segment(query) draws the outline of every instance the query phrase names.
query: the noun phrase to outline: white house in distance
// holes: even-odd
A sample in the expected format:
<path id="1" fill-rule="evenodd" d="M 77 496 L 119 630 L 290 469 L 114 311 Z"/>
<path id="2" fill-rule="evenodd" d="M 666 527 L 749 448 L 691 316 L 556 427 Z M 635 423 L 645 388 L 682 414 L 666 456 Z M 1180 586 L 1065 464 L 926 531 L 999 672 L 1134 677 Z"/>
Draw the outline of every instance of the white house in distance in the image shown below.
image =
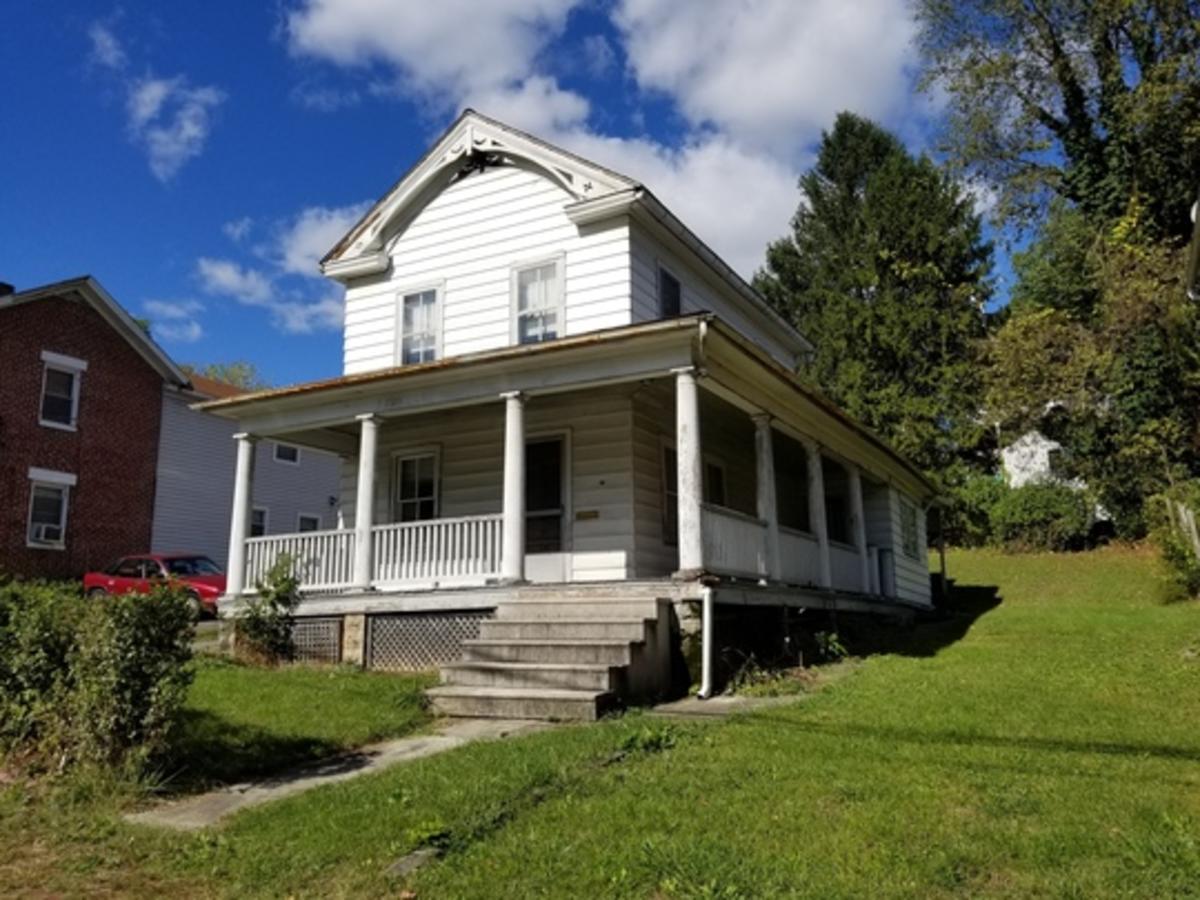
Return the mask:
<path id="1" fill-rule="evenodd" d="M 225 568 L 227 561 L 235 456 L 234 425 L 228 420 L 191 407 L 201 401 L 236 397 L 246 391 L 235 386 L 192 373 L 189 386 L 164 393 L 157 460 L 151 540 L 151 552 L 189 551 L 206 555 Z M 254 488 L 249 528 L 252 536 L 322 531 L 339 527 L 341 460 L 334 454 L 284 443 L 264 442 L 256 448 Z"/>
<path id="2" fill-rule="evenodd" d="M 667 691 L 670 656 L 690 633 L 702 631 L 703 693 L 710 689 L 712 607 L 719 604 L 891 610 L 930 605 L 924 513 L 935 491 L 915 468 L 795 377 L 796 362 L 811 346 L 642 184 L 468 110 L 327 255 L 322 271 L 346 286 L 343 377 L 209 402 L 204 409 L 236 421 L 239 432 L 226 610 L 284 550 L 297 558 L 307 590 L 297 631 L 301 643 L 375 668 L 442 664 L 445 685 L 431 691 L 439 708 L 451 714 L 592 717 L 609 702 Z M 303 535 L 251 537 L 254 443 L 261 438 L 343 455 L 341 496 L 348 527 Z"/>

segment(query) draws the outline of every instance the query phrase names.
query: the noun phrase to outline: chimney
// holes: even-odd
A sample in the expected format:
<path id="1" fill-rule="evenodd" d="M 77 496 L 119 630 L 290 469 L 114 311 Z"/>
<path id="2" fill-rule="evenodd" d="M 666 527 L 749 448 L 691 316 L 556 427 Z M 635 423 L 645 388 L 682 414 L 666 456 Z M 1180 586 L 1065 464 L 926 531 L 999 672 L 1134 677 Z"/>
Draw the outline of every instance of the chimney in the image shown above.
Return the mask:
<path id="1" fill-rule="evenodd" d="M 4 282 L 0 282 L 0 297 L 8 296 L 14 293 L 14 287 L 12 284 Z"/>

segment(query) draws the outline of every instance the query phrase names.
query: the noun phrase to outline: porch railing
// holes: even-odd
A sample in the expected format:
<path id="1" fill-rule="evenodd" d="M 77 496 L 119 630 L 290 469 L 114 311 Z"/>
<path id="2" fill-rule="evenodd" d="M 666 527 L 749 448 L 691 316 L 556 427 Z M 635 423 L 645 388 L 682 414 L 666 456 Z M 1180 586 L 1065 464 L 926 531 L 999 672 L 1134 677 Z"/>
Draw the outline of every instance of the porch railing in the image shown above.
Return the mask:
<path id="1" fill-rule="evenodd" d="M 470 579 L 499 574 L 500 567 L 502 518 L 500 514 L 438 519 L 378 526 L 372 528 L 374 566 L 373 581 L 382 584 L 416 581 Z"/>
<path id="2" fill-rule="evenodd" d="M 766 558 L 766 544 L 767 524 L 760 519 L 732 510 L 705 503 L 702 508 L 702 533 L 705 567 L 715 572 L 737 575 L 760 577 L 767 575 Z"/>
<path id="3" fill-rule="evenodd" d="M 254 589 L 282 554 L 287 554 L 293 561 L 293 571 L 300 580 L 303 590 L 326 590 L 344 588 L 353 582 L 355 531 L 342 529 L 255 537 L 246 541 L 246 568 L 245 583 L 248 589 Z"/>

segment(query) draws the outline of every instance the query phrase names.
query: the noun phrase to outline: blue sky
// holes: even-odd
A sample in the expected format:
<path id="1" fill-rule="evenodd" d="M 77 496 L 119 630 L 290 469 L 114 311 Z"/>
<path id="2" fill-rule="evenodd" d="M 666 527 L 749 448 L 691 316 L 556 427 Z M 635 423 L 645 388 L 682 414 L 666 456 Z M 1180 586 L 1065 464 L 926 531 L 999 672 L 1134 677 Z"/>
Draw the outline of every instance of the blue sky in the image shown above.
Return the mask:
<path id="1" fill-rule="evenodd" d="M 251 359 L 274 384 L 340 374 L 339 291 L 316 272 L 316 261 L 370 202 L 387 189 L 464 105 L 504 119 L 642 180 L 746 276 L 760 264 L 766 241 L 783 234 L 799 199 L 794 183 L 838 109 L 851 109 L 893 127 L 913 149 L 926 149 L 936 131 L 938 105 L 915 91 L 911 19 L 905 0 L 691 0 L 517 0 L 413 2 L 409 0 L 283 0 L 261 3 L 9 3 L 4 14 L 6 61 L 0 96 L 6 135 L 0 146 L 0 278 L 22 288 L 91 272 L 134 314 L 151 318 L 157 338 L 176 359 L 190 363 Z"/>

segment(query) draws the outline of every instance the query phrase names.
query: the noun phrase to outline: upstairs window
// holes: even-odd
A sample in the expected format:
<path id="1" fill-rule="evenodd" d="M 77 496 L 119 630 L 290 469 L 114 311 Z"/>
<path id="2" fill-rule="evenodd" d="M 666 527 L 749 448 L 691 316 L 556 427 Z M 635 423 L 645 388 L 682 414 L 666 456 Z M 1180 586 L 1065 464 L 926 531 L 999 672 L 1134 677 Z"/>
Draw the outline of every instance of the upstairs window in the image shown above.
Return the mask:
<path id="1" fill-rule="evenodd" d="M 660 317 L 665 318 L 672 318 L 681 316 L 682 307 L 681 298 L 682 294 L 680 281 L 664 268 L 659 268 L 659 297 Z"/>
<path id="2" fill-rule="evenodd" d="M 274 459 L 278 462 L 294 465 L 298 465 L 300 460 L 300 451 L 297 446 L 288 444 L 276 443 L 274 446 Z"/>
<path id="3" fill-rule="evenodd" d="M 429 289 L 406 294 L 401 299 L 401 332 L 400 361 L 401 365 L 409 365 L 432 362 L 437 359 L 439 330 L 438 299 L 438 289 Z"/>
<path id="4" fill-rule="evenodd" d="M 44 426 L 74 431 L 77 424 L 81 375 L 88 367 L 85 361 L 46 351 L 41 354 L 45 366 L 39 416 L 39 422 Z"/>
<path id="5" fill-rule="evenodd" d="M 563 322 L 561 265 L 555 260 L 514 271 L 515 331 L 516 342 L 520 344 L 531 344 L 555 339 L 561 335 Z"/>

